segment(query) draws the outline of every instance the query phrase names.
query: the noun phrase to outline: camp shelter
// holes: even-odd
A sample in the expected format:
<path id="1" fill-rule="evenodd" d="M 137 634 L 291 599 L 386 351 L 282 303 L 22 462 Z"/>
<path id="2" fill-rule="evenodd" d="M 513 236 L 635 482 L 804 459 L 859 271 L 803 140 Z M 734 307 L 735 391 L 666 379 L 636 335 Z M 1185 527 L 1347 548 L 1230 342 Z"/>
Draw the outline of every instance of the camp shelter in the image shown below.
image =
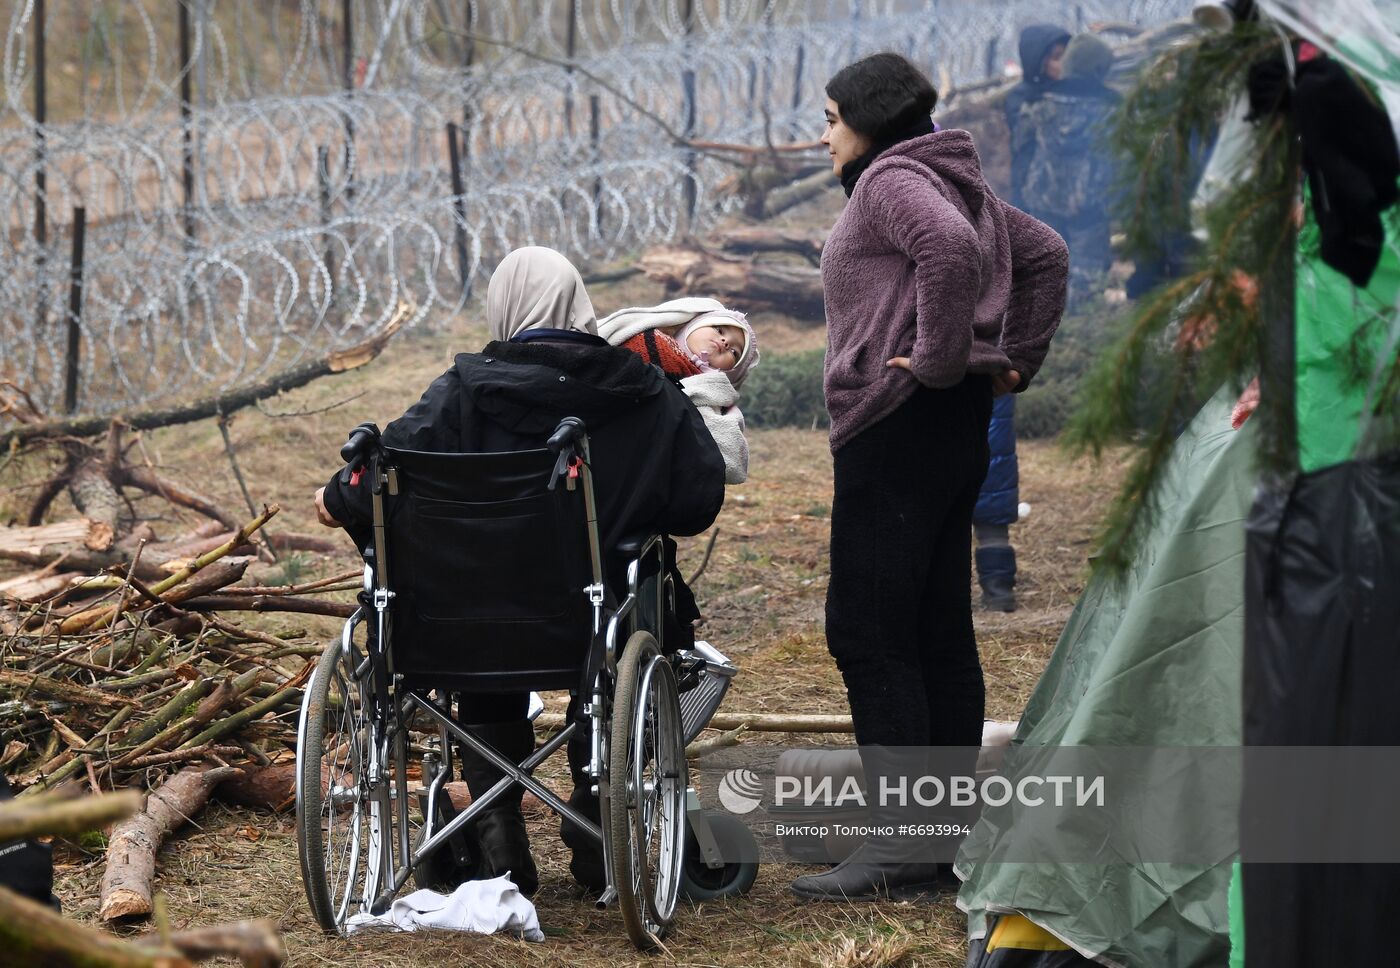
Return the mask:
<path id="1" fill-rule="evenodd" d="M 1249 453 L 1257 447 L 1249 424 L 1235 437 L 1220 428 L 1220 398 L 1179 439 L 1165 479 L 1161 510 L 1123 582 L 1098 574 L 1089 584 L 1022 719 L 1017 744 L 1154 745 L 1400 745 L 1400 722 L 1389 700 L 1400 674 L 1400 481 L 1400 365 L 1400 212 L 1383 212 L 1385 238 L 1378 267 L 1360 286 L 1325 262 L 1310 192 L 1297 242 L 1291 312 L 1269 322 L 1265 402 L 1286 412 L 1290 467 L 1261 475 Z M 1239 964 L 1272 968 L 1393 963 L 1387 928 L 1400 902 L 1400 873 L 1385 864 L 1243 867 L 1243 891 L 1231 890 L 1230 858 L 1198 867 L 1146 864 L 1126 856 L 1119 865 L 995 863 L 997 851 L 1018 832 L 993 808 L 975 829 L 959 865 L 973 946 L 969 966 L 1047 968 L 1062 961 L 1012 961 L 988 949 L 1000 916 L 1016 914 L 1096 963 L 1161 968 Z M 1344 63 L 1385 104 L 1392 122 L 1400 116 L 1400 8 L 1387 0 L 1335 0 L 1329 3 L 1260 1 L 1263 15 Z M 1092 840 L 1093 830 L 1067 829 L 1033 834 Z"/>
<path id="2" fill-rule="evenodd" d="M 1161 486 L 1160 507 L 1133 567 L 1121 578 L 1101 571 L 1090 580 L 1023 715 L 1015 742 L 1023 745 L 1228 746 L 1240 743 L 1240 675 L 1242 644 L 1245 523 L 1255 483 L 1253 428 L 1231 429 L 1233 394 L 1223 393 L 1209 403 L 1179 438 Z M 1205 867 L 1135 863 L 1093 864 L 1003 863 L 996 858 L 1010 849 L 1012 836 L 1082 837 L 1087 856 L 1098 835 L 1082 826 L 1024 834 L 1008 827 L 1009 808 L 989 808 L 965 845 L 958 872 L 965 880 L 958 902 L 967 912 L 975 948 L 998 912 L 1017 912 L 1082 954 L 1110 965 L 1143 966 L 1223 964 L 1227 946 L 1225 897 L 1233 855 Z M 979 968 L 1003 968 L 988 952 L 986 960 L 968 960 Z M 1049 968 L 1062 962 L 1034 961 L 1034 968 Z M 969 866 L 967 856 L 986 860 Z"/>

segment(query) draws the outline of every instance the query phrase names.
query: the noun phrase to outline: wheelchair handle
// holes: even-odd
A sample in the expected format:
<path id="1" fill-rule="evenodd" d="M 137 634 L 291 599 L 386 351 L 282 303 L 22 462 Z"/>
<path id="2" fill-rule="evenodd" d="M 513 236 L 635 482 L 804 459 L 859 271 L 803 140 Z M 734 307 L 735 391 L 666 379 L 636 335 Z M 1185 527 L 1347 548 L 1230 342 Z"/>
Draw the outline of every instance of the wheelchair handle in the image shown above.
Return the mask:
<path id="1" fill-rule="evenodd" d="M 576 457 L 582 458 L 577 442 L 585 438 L 585 430 L 583 422 L 577 417 L 568 416 L 562 419 L 547 442 L 547 446 L 557 457 L 548 485 L 548 490 L 554 491 L 559 478 L 569 473 L 570 465 Z M 569 489 L 573 490 L 573 484 L 570 480 Z"/>
<path id="2" fill-rule="evenodd" d="M 349 484 L 354 470 L 365 462 L 370 454 L 378 447 L 380 440 L 380 431 L 376 424 L 368 421 L 359 425 L 351 431 L 346 442 L 341 448 L 339 453 L 341 458 L 345 463 L 339 477 L 341 484 Z"/>
<path id="3" fill-rule="evenodd" d="M 563 418 L 547 441 L 547 447 L 557 455 L 565 448 L 570 446 L 583 437 L 585 433 L 584 423 L 579 418 L 570 416 Z"/>

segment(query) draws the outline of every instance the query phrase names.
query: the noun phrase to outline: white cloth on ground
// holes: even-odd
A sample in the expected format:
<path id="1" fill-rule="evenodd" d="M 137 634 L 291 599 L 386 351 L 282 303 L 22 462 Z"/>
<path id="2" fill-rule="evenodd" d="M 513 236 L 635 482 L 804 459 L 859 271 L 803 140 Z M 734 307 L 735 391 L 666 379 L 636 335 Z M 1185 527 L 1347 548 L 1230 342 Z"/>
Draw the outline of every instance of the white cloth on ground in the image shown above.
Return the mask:
<path id="1" fill-rule="evenodd" d="M 744 434 L 745 426 L 742 412 L 736 404 L 740 394 L 722 371 L 711 371 L 683 378 L 680 382 L 681 388 L 697 408 L 720 451 L 725 463 L 727 484 L 739 484 L 746 482 L 749 452 Z"/>
<path id="2" fill-rule="evenodd" d="M 536 943 L 544 940 L 534 904 L 522 895 L 507 873 L 496 878 L 463 882 L 448 896 L 424 888 L 395 900 L 388 912 L 377 917 L 366 911 L 351 916 L 347 921 L 347 933 L 368 929 L 382 929 L 412 931 L 425 928 L 492 934 L 503 931 Z"/>

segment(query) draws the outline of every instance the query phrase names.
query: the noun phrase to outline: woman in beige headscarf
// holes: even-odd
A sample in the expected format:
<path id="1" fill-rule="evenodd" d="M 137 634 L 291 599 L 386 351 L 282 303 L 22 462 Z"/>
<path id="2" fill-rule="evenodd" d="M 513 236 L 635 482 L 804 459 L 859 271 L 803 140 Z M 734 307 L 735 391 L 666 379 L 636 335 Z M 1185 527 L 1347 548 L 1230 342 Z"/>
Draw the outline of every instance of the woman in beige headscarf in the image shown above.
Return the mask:
<path id="1" fill-rule="evenodd" d="M 492 274 L 485 303 L 492 340 L 481 353 L 462 353 L 404 415 L 384 428 L 383 442 L 397 448 L 444 453 L 482 453 L 539 448 L 565 415 L 581 418 L 589 435 L 600 538 L 605 548 L 616 548 L 626 534 L 696 535 L 710 526 L 719 511 L 724 491 L 725 464 L 698 411 L 661 372 L 628 350 L 611 346 L 597 336 L 594 310 L 576 268 L 551 248 L 529 247 L 511 252 Z M 532 894 L 539 883 L 521 810 L 522 789 L 517 786 L 493 802 L 476 822 L 478 878 L 510 873 L 523 894 Z M 473 695 L 459 703 L 458 721 L 517 764 L 534 752 L 534 733 L 527 717 L 528 693 Z M 368 483 L 357 474 L 343 484 L 337 474 L 316 496 L 319 519 L 328 526 L 344 526 L 362 549 L 369 543 L 370 507 Z M 561 835 L 574 852 L 569 869 L 581 885 L 600 891 L 605 881 L 600 844 L 583 830 L 564 823 Z M 586 768 L 589 760 L 586 732 L 568 746 L 574 787 L 569 803 L 597 823 L 598 805 Z M 670 561 L 677 587 L 676 612 L 665 633 L 668 646 L 688 646 L 699 613 Z M 463 752 L 461 772 L 474 799 L 483 796 L 504 774 L 475 753 Z"/>
<path id="2" fill-rule="evenodd" d="M 571 330 L 597 335 L 596 316 L 580 274 L 570 261 L 557 251 L 542 246 L 529 246 L 514 250 L 503 259 L 494 272 L 489 283 L 486 303 L 488 326 L 492 340 L 510 340 L 523 331 L 536 329 Z"/>

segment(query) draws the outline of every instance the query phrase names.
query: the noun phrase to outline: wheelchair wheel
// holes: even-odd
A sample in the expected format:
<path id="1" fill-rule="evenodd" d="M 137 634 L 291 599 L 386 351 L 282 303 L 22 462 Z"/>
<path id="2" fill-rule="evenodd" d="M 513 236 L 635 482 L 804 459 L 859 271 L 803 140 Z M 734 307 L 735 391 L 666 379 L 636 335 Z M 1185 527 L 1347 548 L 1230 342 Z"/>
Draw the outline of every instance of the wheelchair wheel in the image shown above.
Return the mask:
<path id="1" fill-rule="evenodd" d="M 687 830 L 680 895 L 691 902 L 698 902 L 735 897 L 748 892 L 755 882 L 759 869 L 757 844 L 751 831 L 738 819 L 726 814 L 707 813 L 705 818 L 723 856 L 738 858 L 717 868 L 708 867 L 701 856 L 699 845 L 693 833 Z"/>
<path id="2" fill-rule="evenodd" d="M 670 928 L 679 895 L 684 838 L 687 774 L 675 672 L 668 657 L 661 656 L 655 639 L 648 632 L 637 632 L 629 639 L 617 668 L 609 748 L 609 830 L 614 884 L 627 933 L 637 949 L 651 950 Z"/>
<path id="3" fill-rule="evenodd" d="M 367 795 L 370 729 L 355 667 L 362 654 L 354 648 L 348 661 L 339 640 L 328 647 L 306 689 L 298 728 L 296 810 L 299 853 L 304 887 L 315 918 L 326 932 L 343 932 L 346 919 L 373 895 L 379 861 L 380 810 Z"/>

